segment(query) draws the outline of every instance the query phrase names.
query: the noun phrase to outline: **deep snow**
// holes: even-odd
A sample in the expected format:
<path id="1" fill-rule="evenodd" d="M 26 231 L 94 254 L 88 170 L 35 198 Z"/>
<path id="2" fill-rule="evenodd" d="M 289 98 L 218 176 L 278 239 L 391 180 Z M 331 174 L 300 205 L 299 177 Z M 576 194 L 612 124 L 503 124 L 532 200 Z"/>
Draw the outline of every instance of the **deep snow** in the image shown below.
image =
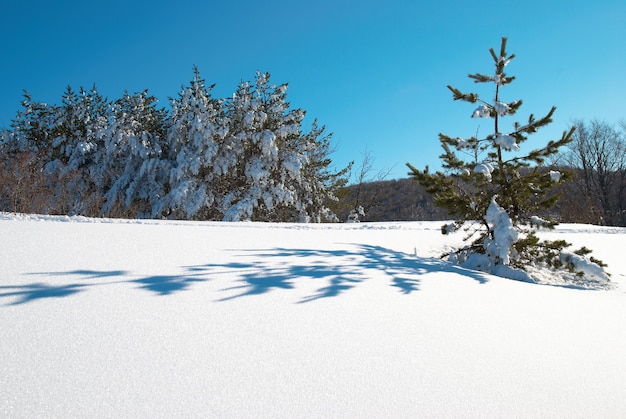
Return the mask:
<path id="1" fill-rule="evenodd" d="M 544 237 L 559 238 L 594 249 L 594 255 L 608 263 L 615 289 L 603 291 L 523 283 L 467 270 L 437 259 L 440 253 L 461 241 L 462 232 L 443 237 L 439 222 L 377 223 L 322 225 L 101 220 L 0 214 L 0 235 L 3 244 L 0 259 L 0 417 L 164 417 L 360 417 L 521 417 L 614 418 L 626 416 L 626 351 L 626 229 L 564 224 Z"/>

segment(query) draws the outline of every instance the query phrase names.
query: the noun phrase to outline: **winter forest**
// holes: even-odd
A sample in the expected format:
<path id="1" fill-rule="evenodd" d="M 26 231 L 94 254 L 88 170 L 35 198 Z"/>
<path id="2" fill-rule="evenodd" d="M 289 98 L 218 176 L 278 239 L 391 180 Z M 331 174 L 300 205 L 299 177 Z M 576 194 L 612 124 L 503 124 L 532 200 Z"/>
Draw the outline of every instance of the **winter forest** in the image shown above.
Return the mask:
<path id="1" fill-rule="evenodd" d="M 286 98 L 287 84 L 271 85 L 269 73 L 257 73 L 254 83 L 242 82 L 230 99 L 218 99 L 211 96 L 212 86 L 207 86 L 195 68 L 194 77 L 171 102 L 171 112 L 156 108 L 157 99 L 146 92 L 125 95 L 120 99 L 108 102 L 96 89 L 75 91 L 68 87 L 59 106 L 36 102 L 27 93 L 11 129 L 1 133 L 2 188 L 0 199 L 0 210 L 18 212 L 124 218 L 162 218 L 195 220 L 320 222 L 337 220 L 327 205 L 334 200 L 337 189 L 346 184 L 349 167 L 334 173 L 330 168 L 330 136 L 314 122 L 308 132 L 303 131 L 304 110 L 290 108 Z"/>

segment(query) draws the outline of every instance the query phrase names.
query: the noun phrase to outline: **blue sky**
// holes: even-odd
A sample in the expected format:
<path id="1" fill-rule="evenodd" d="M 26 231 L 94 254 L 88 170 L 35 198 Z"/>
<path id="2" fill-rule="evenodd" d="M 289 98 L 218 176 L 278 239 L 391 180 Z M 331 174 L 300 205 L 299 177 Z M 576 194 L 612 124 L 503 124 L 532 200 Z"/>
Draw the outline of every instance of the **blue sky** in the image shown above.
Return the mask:
<path id="1" fill-rule="evenodd" d="M 614 123 L 626 118 L 624 99 L 626 92 L 626 4 L 623 0 L 506 2 L 502 1 L 320 0 L 314 2 L 233 0 L 218 2 L 113 0 L 109 2 L 4 0 L 0 6 L 0 127 L 8 127 L 20 106 L 24 88 L 38 101 L 59 104 L 66 86 L 89 88 L 95 83 L 102 94 L 114 100 L 124 93 L 147 90 L 165 107 L 192 78 L 195 64 L 209 84 L 215 83 L 214 97 L 231 96 L 240 80 L 253 80 L 257 70 L 270 72 L 274 84 L 289 83 L 288 98 L 292 106 L 306 109 L 308 126 L 314 117 L 331 132 L 337 151 L 331 156 L 338 169 L 353 159 L 358 167 L 367 151 L 374 157 L 374 172 L 391 169 L 388 179 L 405 177 L 407 161 L 420 168 L 428 164 L 436 168 L 440 149 L 437 133 L 465 137 L 490 133 L 488 120 L 471 120 L 472 105 L 452 101 L 447 84 L 491 98 L 493 91 L 466 78 L 468 73 L 493 71 L 489 47 L 499 48 L 501 36 L 509 37 L 508 51 L 518 56 L 506 70 L 518 80 L 501 91 L 503 100 L 523 99 L 524 105 L 505 125 L 526 120 L 530 113 L 540 116 L 556 105 L 555 123 L 534 135 L 527 148 L 558 136 L 574 118 L 599 119 Z"/>

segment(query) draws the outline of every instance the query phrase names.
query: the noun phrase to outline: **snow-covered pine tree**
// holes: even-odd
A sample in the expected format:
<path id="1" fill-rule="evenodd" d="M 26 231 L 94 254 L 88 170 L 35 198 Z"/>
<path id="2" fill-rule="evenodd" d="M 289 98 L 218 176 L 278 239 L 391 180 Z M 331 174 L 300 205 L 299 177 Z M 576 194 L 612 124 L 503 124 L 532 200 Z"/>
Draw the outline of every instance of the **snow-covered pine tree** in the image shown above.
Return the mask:
<path id="1" fill-rule="evenodd" d="M 327 206 L 327 201 L 334 198 L 334 191 L 343 184 L 348 168 L 333 174 L 329 167 L 331 161 L 328 156 L 330 152 L 329 141 L 330 136 L 323 136 L 324 128 L 319 129 L 315 121 L 310 132 L 303 134 L 302 127 L 305 111 L 300 109 L 291 109 L 286 99 L 287 83 L 277 86 L 270 83 L 270 74 L 257 72 L 254 85 L 246 82 L 240 84 L 237 91 L 226 104 L 230 130 L 225 139 L 224 150 L 237 152 L 234 160 L 226 155 L 218 155 L 217 164 L 229 187 L 221 202 L 226 222 L 243 220 L 266 221 L 316 222 L 333 220 L 333 215 Z"/>
<path id="2" fill-rule="evenodd" d="M 163 182 L 154 182 L 156 173 L 140 173 L 144 162 L 161 158 L 161 144 L 164 138 L 166 111 L 156 108 L 157 99 L 146 91 L 131 95 L 126 91 L 121 99 L 116 100 L 111 109 L 111 120 L 109 126 L 105 128 L 102 134 L 104 146 L 98 149 L 91 169 L 91 173 L 104 199 L 101 215 L 111 217 L 124 217 L 128 218 L 145 217 L 151 213 L 151 204 L 163 194 Z"/>
<path id="3" fill-rule="evenodd" d="M 226 105 L 230 130 L 226 139 L 227 148 L 223 151 L 230 151 L 221 156 L 220 166 L 226 180 L 225 194 L 220 203 L 224 221 L 231 221 L 252 220 L 255 208 L 259 205 L 263 187 L 260 183 L 266 181 L 270 167 L 263 167 L 260 158 L 261 152 L 251 136 L 258 131 L 263 120 L 267 115 L 263 112 L 257 116 L 256 114 L 260 106 L 260 100 L 255 93 L 254 86 L 249 82 L 242 82 L 238 86 L 236 91 Z M 266 148 L 267 152 L 271 156 L 270 146 L 276 145 L 269 143 Z"/>
<path id="4" fill-rule="evenodd" d="M 257 72 L 254 85 L 243 81 L 227 105 L 230 122 L 229 144 L 238 152 L 234 161 L 230 160 L 230 164 L 234 164 L 230 175 L 231 185 L 222 202 L 225 221 L 253 220 L 258 221 L 274 221 L 274 215 L 277 208 L 283 205 L 294 205 L 296 201 L 292 180 L 298 177 L 302 163 L 297 148 L 287 151 L 285 144 L 290 136 L 297 135 L 299 131 L 299 125 L 287 114 L 288 105 L 285 92 L 288 85 L 275 86 L 270 84 L 268 73 Z M 289 171 L 281 159 L 284 152 L 295 153 L 289 160 Z"/>
<path id="5" fill-rule="evenodd" d="M 300 125 L 305 112 L 298 109 L 290 110 L 286 97 L 287 84 L 277 86 L 270 84 L 270 74 L 257 72 L 254 85 L 248 82 L 240 83 L 236 92 L 227 103 L 230 131 L 226 140 L 228 146 L 225 150 L 237 151 L 235 157 L 220 156 L 220 169 L 228 181 L 229 186 L 221 202 L 225 221 L 253 220 L 258 221 L 291 221 L 284 219 L 286 208 L 293 208 L 297 206 L 298 199 L 296 186 L 301 180 L 301 171 L 306 161 L 300 134 Z"/>
<path id="6" fill-rule="evenodd" d="M 108 124 L 110 107 L 107 99 L 101 96 L 94 85 L 92 89 L 88 91 L 82 88 L 77 95 L 69 86 L 63 97 L 62 105 L 54 108 L 52 125 L 50 134 L 52 139 L 49 151 L 50 161 L 46 164 L 46 169 L 50 175 L 60 180 L 57 184 L 58 195 L 67 207 L 67 213 L 94 216 L 99 215 L 102 196 L 98 194 L 94 181 L 90 174 L 90 168 L 97 150 L 103 146 L 102 133 Z"/>
<path id="7" fill-rule="evenodd" d="M 28 92 L 24 90 L 24 99 L 21 103 L 22 107 L 12 121 L 11 129 L 3 131 L 3 138 L 0 145 L 0 151 L 3 161 L 3 176 L 2 195 L 11 197 L 9 203 L 3 203 L 3 209 L 26 212 L 36 212 L 48 214 L 58 214 L 64 211 L 56 205 L 61 200 L 57 188 L 58 178 L 44 171 L 44 167 L 50 160 L 53 135 L 52 130 L 54 115 L 56 107 L 39 102 L 34 102 Z M 26 184 L 29 190 L 23 189 Z"/>
<path id="8" fill-rule="evenodd" d="M 560 139 L 550 141 L 543 147 L 519 155 L 529 135 L 552 122 L 554 107 L 542 118 L 537 119 L 531 114 L 525 124 L 515 122 L 510 130 L 504 127 L 503 119 L 516 113 L 522 104 L 521 99 L 506 103 L 501 96 L 501 88 L 511 83 L 516 77 L 506 75 L 505 69 L 515 56 L 506 52 L 507 38 L 502 38 L 499 54 L 490 49 L 495 69 L 493 74 L 469 74 L 475 83 L 489 83 L 494 86 L 495 94 L 493 100 L 485 100 L 475 93 L 464 93 L 449 85 L 454 99 L 477 105 L 471 117 L 488 118 L 493 122 L 493 132 L 484 138 L 454 138 L 438 134 L 444 153 L 440 156 L 444 172 L 430 173 L 428 167 L 420 171 L 408 163 L 409 175 L 418 181 L 434 198 L 435 204 L 448 210 L 449 214 L 458 218 L 454 224 L 443 226 L 442 233 L 449 233 L 465 225 L 468 233 L 465 239 L 471 244 L 448 254 L 454 261 L 498 275 L 518 279 L 533 280 L 528 271 L 536 267 L 565 267 L 578 272 L 585 271 L 581 264 L 572 263 L 573 258 L 564 250 L 570 245 L 563 241 L 541 241 L 535 233 L 537 228 L 554 228 L 556 221 L 537 217 L 537 211 L 553 207 L 559 196 L 550 191 L 556 184 L 568 178 L 570 174 L 546 170 L 542 165 L 546 158 L 558 152 L 559 148 L 572 141 L 573 130 L 563 133 Z M 598 280 L 609 280 L 604 273 Z M 582 255 L 587 251 L 582 249 L 578 254 Z"/>
<path id="9" fill-rule="evenodd" d="M 45 103 L 38 102 L 34 102 L 30 94 L 24 90 L 24 98 L 21 103 L 21 107 L 11 124 L 11 135 L 6 136 L 7 139 L 5 145 L 13 151 L 20 151 L 29 150 L 39 152 L 47 152 L 51 146 L 52 138 L 51 131 L 54 108 L 49 106 Z"/>
<path id="10" fill-rule="evenodd" d="M 222 143 L 229 130 L 222 109 L 222 101 L 211 97 L 212 86 L 207 87 L 197 68 L 194 68 L 194 76 L 189 86 L 183 86 L 178 98 L 172 101 L 172 110 L 167 135 L 167 158 L 171 163 L 169 178 L 169 190 L 155 205 L 153 211 L 155 215 L 166 215 L 173 218 L 204 220 L 216 218 L 216 198 L 214 189 L 217 185 L 215 170 L 215 158 L 222 147 Z"/>
<path id="11" fill-rule="evenodd" d="M 90 91 L 80 88 L 78 95 L 68 86 L 61 105 L 55 109 L 53 127 L 53 138 L 52 143 L 53 157 L 57 158 L 67 171 L 75 170 L 89 165 L 96 149 L 104 144 L 100 135 L 102 131 L 108 124 L 109 108 L 107 100 L 100 95 L 94 85 Z"/>
<path id="12" fill-rule="evenodd" d="M 299 204 L 298 211 L 298 221 L 323 222 L 338 222 L 339 220 L 335 213 L 329 208 L 330 204 L 338 201 L 337 195 L 339 190 L 347 184 L 352 163 L 337 172 L 331 169 L 332 160 L 330 159 L 332 134 L 325 135 L 325 126 L 319 127 L 314 120 L 310 131 L 302 136 L 306 146 L 306 161 L 301 174 L 301 181 L 298 187 Z"/>

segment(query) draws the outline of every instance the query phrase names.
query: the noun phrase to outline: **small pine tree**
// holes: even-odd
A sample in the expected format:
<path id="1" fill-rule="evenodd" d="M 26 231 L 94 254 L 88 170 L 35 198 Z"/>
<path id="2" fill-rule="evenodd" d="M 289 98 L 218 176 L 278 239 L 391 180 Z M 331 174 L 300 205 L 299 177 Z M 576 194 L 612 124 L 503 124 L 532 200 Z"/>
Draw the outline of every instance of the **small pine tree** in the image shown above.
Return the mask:
<path id="1" fill-rule="evenodd" d="M 457 217 L 455 222 L 442 228 L 444 234 L 454 231 L 465 225 L 470 244 L 449 254 L 452 260 L 498 275 L 518 279 L 533 280 L 526 272 L 529 266 L 565 267 L 577 270 L 564 255 L 569 244 L 563 241 L 540 241 L 535 232 L 538 227 L 553 228 L 557 223 L 553 220 L 540 218 L 535 215 L 539 211 L 549 209 L 557 202 L 560 195 L 550 192 L 555 185 L 571 177 L 569 173 L 548 170 L 541 165 L 546 158 L 558 152 L 559 148 L 572 141 L 573 129 L 563 133 L 560 139 L 522 155 L 511 154 L 520 150 L 530 135 L 552 122 L 555 106 L 543 118 L 537 119 L 531 114 L 526 124 L 514 123 L 512 131 L 506 132 L 503 128 L 503 118 L 516 114 L 523 101 L 504 102 L 500 95 L 501 88 L 511 83 L 516 77 L 505 74 L 505 68 L 516 55 L 506 53 L 507 38 L 502 38 L 499 55 L 490 48 L 495 67 L 494 75 L 468 74 L 475 83 L 492 83 L 496 89 L 493 101 L 483 100 L 477 93 L 466 93 L 447 85 L 454 99 L 478 105 L 472 114 L 473 118 L 490 118 L 493 122 L 493 132 L 484 138 L 454 138 L 438 134 L 444 153 L 440 156 L 444 172 L 429 173 L 428 166 L 422 171 L 407 163 L 410 176 L 418 181 L 434 198 L 435 205 L 446 208 L 450 215 Z"/>

